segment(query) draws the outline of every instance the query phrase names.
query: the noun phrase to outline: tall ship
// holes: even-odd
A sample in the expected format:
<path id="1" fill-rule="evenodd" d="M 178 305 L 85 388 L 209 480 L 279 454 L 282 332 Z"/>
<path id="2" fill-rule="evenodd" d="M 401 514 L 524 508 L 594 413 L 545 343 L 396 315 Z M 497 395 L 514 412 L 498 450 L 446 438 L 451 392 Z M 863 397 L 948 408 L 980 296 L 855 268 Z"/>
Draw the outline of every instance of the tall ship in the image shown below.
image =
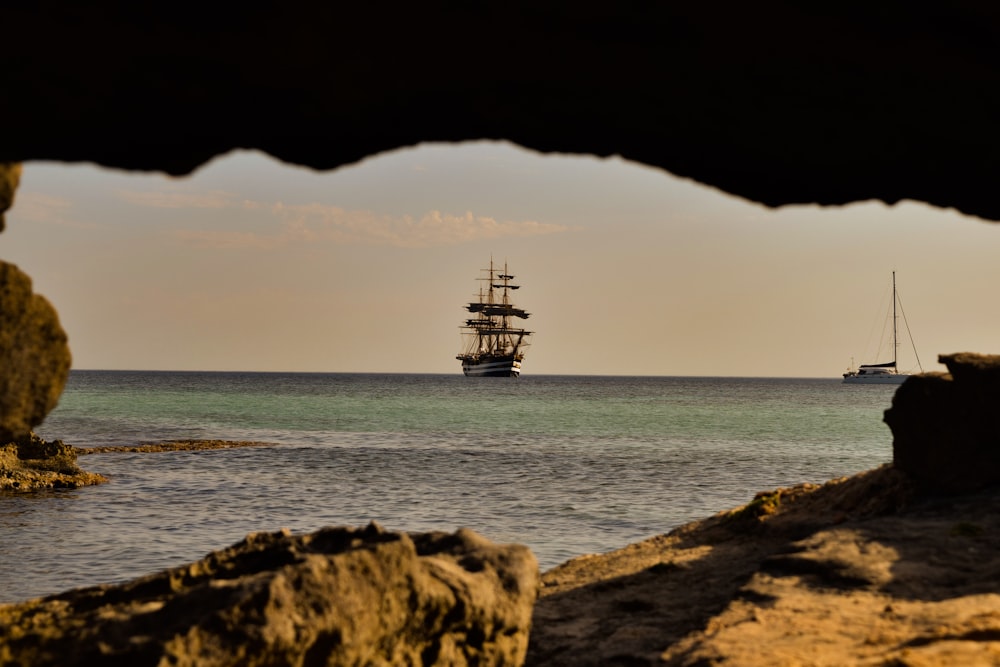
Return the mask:
<path id="1" fill-rule="evenodd" d="M 530 314 L 512 304 L 510 294 L 521 287 L 510 282 L 515 278 L 508 271 L 506 261 L 502 270 L 495 268 L 491 257 L 490 268 L 481 270 L 485 275 L 478 279 L 484 283 L 479 290 L 478 299 L 464 306 L 471 315 L 461 328 L 465 348 L 456 358 L 462 362 L 462 368 L 465 376 L 518 377 L 531 332 L 521 327 L 517 319 L 526 320 Z"/>
<path id="2" fill-rule="evenodd" d="M 843 375 L 843 382 L 847 384 L 901 384 L 911 375 L 898 371 L 898 350 L 899 346 L 897 330 L 897 305 L 901 311 L 901 304 L 897 293 L 895 271 L 892 271 L 891 341 L 891 361 L 886 361 L 879 363 L 863 364 L 856 368 L 849 368 Z M 911 335 L 910 336 L 908 324 L 906 328 L 918 367 L 922 370 Z"/>

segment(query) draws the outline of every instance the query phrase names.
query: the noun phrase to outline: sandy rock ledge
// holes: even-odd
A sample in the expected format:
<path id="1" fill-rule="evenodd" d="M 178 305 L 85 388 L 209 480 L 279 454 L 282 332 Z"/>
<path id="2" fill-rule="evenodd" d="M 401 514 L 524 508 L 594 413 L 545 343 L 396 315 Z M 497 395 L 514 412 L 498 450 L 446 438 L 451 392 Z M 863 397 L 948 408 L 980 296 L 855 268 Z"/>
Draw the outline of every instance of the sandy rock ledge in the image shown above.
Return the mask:
<path id="1" fill-rule="evenodd" d="M 883 468 L 818 486 L 806 485 L 761 494 L 747 505 L 611 553 L 574 559 L 544 574 L 542 595 L 536 607 L 527 664 L 589 666 L 734 666 L 950 665 L 1000 665 L 1000 489 L 993 488 L 958 497 L 914 495 L 915 483 L 889 464 Z"/>

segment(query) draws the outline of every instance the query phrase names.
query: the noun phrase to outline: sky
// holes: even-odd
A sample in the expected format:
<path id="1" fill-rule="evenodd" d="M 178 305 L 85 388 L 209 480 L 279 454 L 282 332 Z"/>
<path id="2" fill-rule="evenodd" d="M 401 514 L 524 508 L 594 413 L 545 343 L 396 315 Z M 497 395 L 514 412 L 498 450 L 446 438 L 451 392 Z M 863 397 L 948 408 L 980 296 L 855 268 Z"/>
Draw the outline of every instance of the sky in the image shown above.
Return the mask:
<path id="1" fill-rule="evenodd" d="M 538 154 L 501 141 L 427 145 L 393 151 L 324 173 L 288 165 L 259 152 L 241 151 L 219 157 L 187 177 L 125 172 L 83 164 L 28 162 L 0 242 L 0 259 L 19 266 L 60 313 L 77 369 L 211 370 L 412 373 L 460 373 L 461 326 L 483 267 L 504 261 L 520 286 L 514 303 L 532 314 L 526 325 L 535 332 L 522 371 L 528 374 L 786 377 L 837 377 L 853 363 L 877 362 L 894 270 L 905 317 L 923 371 L 943 370 L 936 356 L 961 351 L 1000 353 L 1000 225 L 924 204 L 864 202 L 842 207 L 794 206 L 771 209 L 666 172 L 616 158 Z M 909 340 L 902 338 L 900 370 L 918 370 Z"/>

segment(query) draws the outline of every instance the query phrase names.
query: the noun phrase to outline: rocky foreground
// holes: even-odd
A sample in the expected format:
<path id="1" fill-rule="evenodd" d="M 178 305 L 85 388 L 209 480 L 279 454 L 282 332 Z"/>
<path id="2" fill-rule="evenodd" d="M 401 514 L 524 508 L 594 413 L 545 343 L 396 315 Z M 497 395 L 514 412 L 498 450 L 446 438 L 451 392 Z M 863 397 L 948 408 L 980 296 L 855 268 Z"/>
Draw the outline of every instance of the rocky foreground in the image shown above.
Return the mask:
<path id="1" fill-rule="evenodd" d="M 373 524 L 364 529 L 330 528 L 305 536 L 274 533 L 249 535 L 244 541 L 190 565 L 155 574 L 123 585 L 87 588 L 26 603 L 0 606 L 0 665 L 189 665 L 194 666 L 520 664 L 526 649 L 533 601 L 538 590 L 537 562 L 526 546 L 496 546 L 469 531 L 407 535 L 388 532 Z"/>
<path id="2" fill-rule="evenodd" d="M 544 574 L 541 598 L 536 605 L 527 663 L 535 665 L 894 665 L 1000 665 L 1000 490 L 990 489 L 958 497 L 919 498 L 908 476 L 888 466 L 817 487 L 805 486 L 761 494 L 750 504 L 609 554 L 575 559 Z"/>
<path id="3" fill-rule="evenodd" d="M 760 493 L 748 504 L 611 553 L 574 559 L 540 576 L 534 559 L 524 546 L 494 545 L 466 529 L 452 535 L 387 533 L 373 525 L 364 529 L 328 528 L 306 536 L 258 534 L 198 562 L 121 585 L 90 588 L 0 607 L 0 665 L 132 664 L 137 665 L 685 665 L 873 665 L 1000 665 L 1000 434 L 995 407 L 1000 404 L 1000 358 L 961 354 L 941 357 L 950 372 L 915 376 L 900 387 L 885 418 L 894 434 L 894 463 L 852 477 Z"/>
<path id="4" fill-rule="evenodd" d="M 1000 489 L 991 487 L 960 495 L 922 495 L 910 476 L 890 465 L 853 477 L 761 493 L 749 504 L 611 553 L 577 558 L 539 576 L 535 559 L 524 546 L 492 544 L 466 529 L 452 535 L 387 533 L 374 524 L 364 529 L 330 528 L 308 535 L 258 534 L 198 562 L 119 585 L 82 589 L 0 608 L 0 665 L 166 664 L 193 665 L 731 665 L 1000 665 Z"/>

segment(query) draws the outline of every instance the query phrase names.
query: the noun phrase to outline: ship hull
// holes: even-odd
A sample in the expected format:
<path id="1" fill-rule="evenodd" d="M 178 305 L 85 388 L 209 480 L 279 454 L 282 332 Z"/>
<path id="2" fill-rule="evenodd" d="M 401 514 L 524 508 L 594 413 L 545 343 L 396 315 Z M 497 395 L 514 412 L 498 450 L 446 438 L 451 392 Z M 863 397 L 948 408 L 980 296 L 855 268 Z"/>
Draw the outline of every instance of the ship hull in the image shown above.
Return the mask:
<path id="1" fill-rule="evenodd" d="M 497 357 L 482 358 L 478 360 L 463 360 L 462 367 L 465 376 L 488 377 L 519 377 L 520 371 L 520 361 L 511 356 Z"/>

